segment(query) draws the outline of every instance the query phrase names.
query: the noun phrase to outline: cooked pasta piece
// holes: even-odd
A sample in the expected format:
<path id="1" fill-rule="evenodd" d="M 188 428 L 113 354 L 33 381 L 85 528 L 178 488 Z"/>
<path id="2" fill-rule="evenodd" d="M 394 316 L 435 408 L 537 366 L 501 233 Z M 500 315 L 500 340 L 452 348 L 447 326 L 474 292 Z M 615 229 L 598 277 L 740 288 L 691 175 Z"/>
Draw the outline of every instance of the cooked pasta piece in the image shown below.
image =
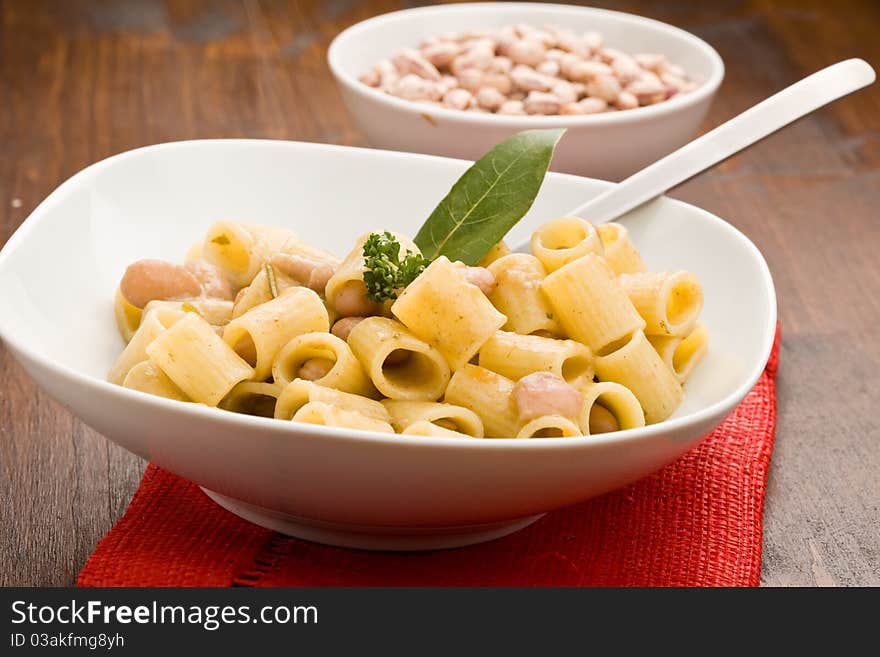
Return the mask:
<path id="1" fill-rule="evenodd" d="M 603 255 L 603 246 L 596 228 L 590 223 L 578 217 L 562 217 L 543 224 L 531 237 L 531 250 L 548 272 L 552 273 L 567 264 L 589 253 Z"/>
<path id="2" fill-rule="evenodd" d="M 473 437 L 481 438 L 485 435 L 482 422 L 476 413 L 464 407 L 446 403 L 392 400 L 384 400 L 383 404 L 389 412 L 392 426 L 399 432 L 404 433 L 407 428 L 418 422 L 429 422 L 440 428 Z"/>
<path id="3" fill-rule="evenodd" d="M 443 394 L 450 377 L 449 367 L 439 351 L 428 343 L 420 339 L 398 321 L 383 317 L 368 317 L 357 324 L 348 335 L 348 345 L 362 365 L 373 384 L 382 395 L 393 399 L 435 401 Z"/>
<path id="4" fill-rule="evenodd" d="M 479 366 L 468 364 L 453 373 L 446 391 L 445 402 L 465 407 L 476 413 L 482 420 L 486 437 L 504 437 L 511 438 L 516 436 L 520 425 L 517 409 L 511 394 L 515 383 L 501 375 Z"/>
<path id="5" fill-rule="evenodd" d="M 483 346 L 479 353 L 479 365 L 503 375 L 515 381 L 531 373 L 542 371 L 551 372 L 560 376 L 567 382 L 572 383 L 582 379 L 591 381 L 594 375 L 591 351 L 587 346 L 573 340 L 562 340 L 531 335 L 525 335 L 504 331 L 497 331 Z"/>
<path id="6" fill-rule="evenodd" d="M 125 387 L 154 395 L 181 401 L 189 401 L 187 395 L 153 362 L 147 360 L 138 363 L 129 370 L 121 384 Z"/>
<path id="7" fill-rule="evenodd" d="M 585 435 L 592 435 L 613 431 L 637 428 L 645 426 L 645 416 L 639 401 L 629 389 L 622 385 L 610 381 L 597 383 L 587 383 L 578 387 L 584 398 L 582 412 L 579 419 L 580 430 Z"/>
<path id="8" fill-rule="evenodd" d="M 474 436 L 449 429 L 448 429 L 426 420 L 421 420 L 413 423 L 408 426 L 400 433 L 404 435 L 411 435 L 456 438 L 474 438 Z"/>
<path id="9" fill-rule="evenodd" d="M 127 301 L 122 293 L 120 288 L 117 288 L 114 301 L 114 311 L 117 327 L 121 336 L 126 343 L 130 341 L 141 323 L 143 310 L 132 304 Z"/>
<path id="10" fill-rule="evenodd" d="M 512 251 L 503 240 L 493 246 L 490 250 L 477 264 L 477 266 L 488 268 L 490 264 L 505 256 L 509 255 Z"/>
<path id="11" fill-rule="evenodd" d="M 284 387 L 278 383 L 273 383 L 246 381 L 235 385 L 218 406 L 223 409 L 234 412 L 271 418 L 274 414 L 275 406 Z"/>
<path id="12" fill-rule="evenodd" d="M 611 269 L 602 257 L 595 254 L 587 254 L 547 276 L 540 285 L 554 310 L 560 324 L 569 337 L 588 345 L 594 354 L 600 355 L 614 349 L 620 341 L 629 337 L 634 331 L 644 328 L 645 324 Z"/>
<path id="13" fill-rule="evenodd" d="M 248 286 L 241 289 L 235 298 L 232 313 L 232 318 L 237 318 L 253 308 L 276 298 L 287 289 L 297 285 L 294 281 L 267 263 L 257 274 Z"/>
<path id="14" fill-rule="evenodd" d="M 193 401 L 215 407 L 236 384 L 253 376 L 253 368 L 233 351 L 215 332 L 211 325 L 195 313 L 186 314 L 154 339 L 146 348 L 147 355 Z"/>
<path id="15" fill-rule="evenodd" d="M 560 334 L 560 329 L 550 305 L 541 292 L 539 286 L 546 276 L 546 270 L 539 260 L 532 255 L 520 253 L 514 253 L 498 259 L 488 267 L 496 279 L 496 286 L 489 296 L 491 303 L 508 318 L 502 329 L 522 334 Z"/>
<path id="16" fill-rule="evenodd" d="M 645 414 L 646 423 L 651 424 L 662 421 L 670 416 L 681 403 L 683 394 L 681 386 L 673 372 L 663 361 L 648 341 L 643 331 L 639 330 L 633 333 L 628 341 L 616 350 L 606 355 L 597 356 L 595 360 L 596 373 L 601 381 L 610 381 L 618 383 L 629 388 L 638 400 Z"/>
<path id="17" fill-rule="evenodd" d="M 218 221 L 209 228 L 202 249 L 202 254 L 204 258 L 222 268 L 235 287 L 240 288 L 249 285 L 265 262 L 266 253 L 257 239 L 245 225 L 230 221 Z"/>
<path id="18" fill-rule="evenodd" d="M 698 318 L 703 302 L 702 288 L 696 276 L 686 270 L 676 272 L 646 272 L 634 274 L 626 274 L 619 277 L 620 282 L 636 309 L 646 322 L 645 332 L 650 335 L 683 336 L 690 332 Z"/>
<path id="19" fill-rule="evenodd" d="M 293 421 L 324 426 L 344 428 L 385 433 L 395 433 L 388 422 L 361 413 L 356 411 L 338 407 L 328 403 L 315 401 L 307 403 L 298 409 L 292 419 Z"/>
<path id="20" fill-rule="evenodd" d="M 148 360 L 147 349 L 150 343 L 168 328 L 186 314 L 183 310 L 163 307 L 154 307 L 149 304 L 150 310 L 146 312 L 140 325 L 125 348 L 115 361 L 108 374 L 108 382 L 122 386 L 126 376 L 133 367 L 139 363 Z"/>
<path id="21" fill-rule="evenodd" d="M 605 258 L 609 265 L 616 274 L 633 273 L 642 272 L 646 269 L 639 253 L 631 241 L 627 229 L 623 225 L 616 223 L 608 223 L 597 226 L 597 230 L 603 245 Z"/>
<path id="22" fill-rule="evenodd" d="M 708 350 L 708 332 L 704 324 L 699 321 L 685 338 L 666 336 L 648 336 L 649 341 L 663 360 L 673 371 L 680 382 L 684 383 L 694 369 L 704 357 Z"/>
<path id="23" fill-rule="evenodd" d="M 329 332 L 329 316 L 323 302 L 316 292 L 304 287 L 290 287 L 275 299 L 257 306 L 231 321 L 223 331 L 223 340 L 254 368 L 253 380 L 264 380 L 270 375 L 273 363 L 278 353 L 290 340 L 305 333 L 317 331 Z"/>
<path id="24" fill-rule="evenodd" d="M 375 419 L 390 423 L 390 416 L 385 407 L 379 402 L 365 397 L 318 385 L 313 382 L 300 379 L 296 379 L 284 388 L 276 404 L 274 417 L 290 421 L 301 407 L 310 402 L 320 402 L 328 404 L 334 407 L 356 412 Z"/>
<path id="25" fill-rule="evenodd" d="M 400 295 L 391 308 L 392 313 L 417 337 L 438 349 L 453 371 L 462 367 L 474 356 L 489 337 L 506 322 L 506 317 L 497 311 L 480 289 L 467 281 L 464 267 L 449 261 L 444 255 L 432 262 Z"/>
<path id="26" fill-rule="evenodd" d="M 317 384 L 368 397 L 377 397 L 378 393 L 364 369 L 348 344 L 339 338 L 327 332 L 311 332 L 296 337 L 284 346 L 275 358 L 272 369 L 273 380 L 285 386 L 296 378 L 311 380 Z"/>
<path id="27" fill-rule="evenodd" d="M 195 312 L 213 326 L 225 326 L 232 318 L 233 303 L 227 300 L 205 297 L 191 299 L 178 301 L 162 301 L 158 300 L 149 302 L 144 309 L 145 312 L 159 308 L 189 312 Z"/>
<path id="28" fill-rule="evenodd" d="M 522 426 L 516 436 L 518 438 L 573 437 L 583 435 L 578 425 L 570 419 L 559 415 L 545 415 L 533 419 Z"/>
<path id="29" fill-rule="evenodd" d="M 371 233 L 365 233 L 356 240 L 355 246 L 347 255 L 327 283 L 325 296 L 329 305 L 337 310 L 340 316 L 354 316 L 378 314 L 382 311 L 382 305 L 369 300 L 366 295 L 366 286 L 363 279 L 363 274 L 365 270 L 363 247 Z M 420 253 L 418 247 L 407 237 L 396 233 L 392 233 L 401 246 L 401 253 L 405 251 Z"/>

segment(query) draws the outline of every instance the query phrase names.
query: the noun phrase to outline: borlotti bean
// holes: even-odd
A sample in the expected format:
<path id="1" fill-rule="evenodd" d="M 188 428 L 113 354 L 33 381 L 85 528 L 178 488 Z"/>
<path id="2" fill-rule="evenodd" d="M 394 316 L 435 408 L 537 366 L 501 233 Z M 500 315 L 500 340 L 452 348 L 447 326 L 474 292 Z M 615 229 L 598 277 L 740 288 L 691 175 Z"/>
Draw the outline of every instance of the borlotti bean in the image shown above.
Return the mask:
<path id="1" fill-rule="evenodd" d="M 602 36 L 595 32 L 579 33 L 556 26 L 537 27 L 519 23 L 492 30 L 472 30 L 429 37 L 417 48 L 402 48 L 360 76 L 360 82 L 406 100 L 442 105 L 452 109 L 513 115 L 582 115 L 630 109 L 659 103 L 697 88 L 683 69 L 669 62 L 664 55 L 656 53 L 630 54 L 605 46 Z"/>

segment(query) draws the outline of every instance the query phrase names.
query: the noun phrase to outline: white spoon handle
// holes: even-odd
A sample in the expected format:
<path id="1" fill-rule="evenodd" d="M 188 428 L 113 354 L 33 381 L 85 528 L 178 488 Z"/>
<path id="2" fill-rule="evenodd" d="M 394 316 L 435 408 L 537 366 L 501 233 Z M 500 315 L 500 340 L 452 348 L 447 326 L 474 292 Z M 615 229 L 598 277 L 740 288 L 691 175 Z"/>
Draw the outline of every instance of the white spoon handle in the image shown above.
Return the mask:
<path id="1" fill-rule="evenodd" d="M 779 129 L 830 102 L 870 84 L 875 80 L 875 72 L 868 63 L 860 59 L 849 59 L 823 69 L 797 82 L 638 172 L 586 203 L 573 210 L 569 214 L 582 217 L 594 223 L 604 223 L 616 218 L 769 135 Z"/>

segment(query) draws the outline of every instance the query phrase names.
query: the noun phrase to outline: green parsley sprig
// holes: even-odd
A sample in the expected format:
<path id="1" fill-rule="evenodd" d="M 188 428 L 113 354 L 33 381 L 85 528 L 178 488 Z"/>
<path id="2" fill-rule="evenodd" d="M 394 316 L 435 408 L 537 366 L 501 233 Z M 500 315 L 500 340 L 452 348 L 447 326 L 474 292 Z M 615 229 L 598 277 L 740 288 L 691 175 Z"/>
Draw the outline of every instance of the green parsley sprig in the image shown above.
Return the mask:
<path id="1" fill-rule="evenodd" d="M 398 292 L 411 283 L 430 264 L 430 260 L 417 253 L 408 251 L 401 257 L 401 245 L 392 233 L 386 231 L 382 233 L 372 233 L 364 243 L 363 250 L 365 270 L 363 276 L 369 299 L 376 302 L 397 298 Z"/>

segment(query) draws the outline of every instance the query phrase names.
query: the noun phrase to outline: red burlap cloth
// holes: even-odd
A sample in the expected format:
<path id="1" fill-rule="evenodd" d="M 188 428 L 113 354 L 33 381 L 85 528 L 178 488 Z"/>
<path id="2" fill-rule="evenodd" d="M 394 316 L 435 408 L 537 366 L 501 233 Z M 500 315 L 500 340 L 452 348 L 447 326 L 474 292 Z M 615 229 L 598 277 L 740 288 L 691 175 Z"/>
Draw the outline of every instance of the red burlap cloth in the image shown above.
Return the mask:
<path id="1" fill-rule="evenodd" d="M 763 501 L 776 420 L 775 391 L 779 335 L 764 374 L 739 407 L 695 449 L 662 470 L 618 491 L 549 514 L 528 528 L 492 542 L 451 550 L 415 553 L 385 553 L 358 551 L 312 544 L 252 525 L 215 505 L 195 485 L 150 464 L 127 511 L 98 546 L 78 577 L 79 586 L 326 586 L 371 585 L 658 586 L 757 586 L 760 575 Z"/>

